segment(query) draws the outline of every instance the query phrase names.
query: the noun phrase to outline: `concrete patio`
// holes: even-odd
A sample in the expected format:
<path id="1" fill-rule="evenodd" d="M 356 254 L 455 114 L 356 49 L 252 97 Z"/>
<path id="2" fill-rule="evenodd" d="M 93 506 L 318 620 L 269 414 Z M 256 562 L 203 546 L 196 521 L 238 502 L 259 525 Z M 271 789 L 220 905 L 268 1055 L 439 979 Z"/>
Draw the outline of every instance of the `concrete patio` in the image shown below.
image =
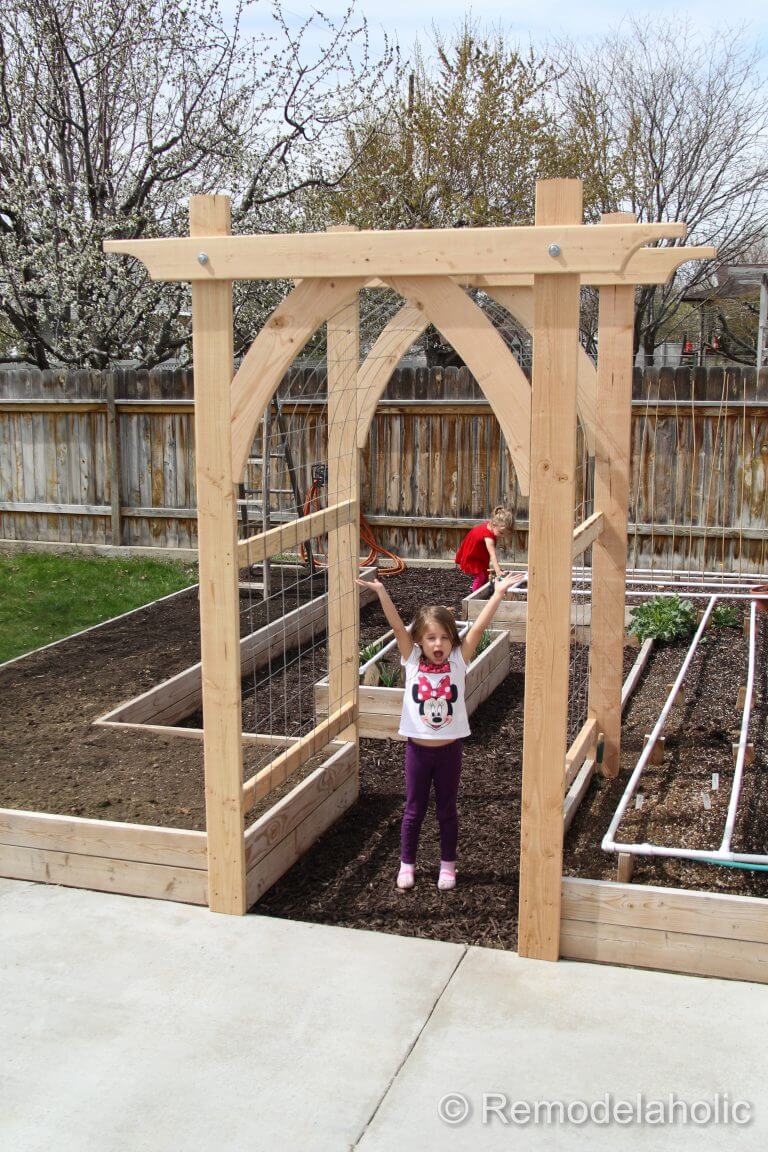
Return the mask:
<path id="1" fill-rule="evenodd" d="M 566 962 L 545 964 L 490 950 L 259 917 L 225 918 L 199 908 L 0 879 L 0 991 L 3 1005 L 0 1134 L 8 1152 L 170 1152 L 217 1149 L 223 1152 L 312 1152 L 501 1149 L 644 1149 L 757 1150 L 768 1145 L 768 1096 L 761 1056 L 768 1030 L 768 987 Z M 677 1098 L 676 1123 L 602 1122 L 615 1100 L 636 1101 L 639 1092 L 648 1101 Z M 721 1116 L 737 1099 L 749 1102 L 749 1123 L 701 1123 L 717 1098 Z M 554 1102 L 550 1123 L 543 1103 L 538 1123 L 522 1121 L 534 1102 Z M 698 1122 L 680 1117 L 696 1101 Z M 603 1108 L 584 1120 L 585 1109 L 602 1100 Z M 561 1122 L 555 1101 L 572 1108 Z"/>

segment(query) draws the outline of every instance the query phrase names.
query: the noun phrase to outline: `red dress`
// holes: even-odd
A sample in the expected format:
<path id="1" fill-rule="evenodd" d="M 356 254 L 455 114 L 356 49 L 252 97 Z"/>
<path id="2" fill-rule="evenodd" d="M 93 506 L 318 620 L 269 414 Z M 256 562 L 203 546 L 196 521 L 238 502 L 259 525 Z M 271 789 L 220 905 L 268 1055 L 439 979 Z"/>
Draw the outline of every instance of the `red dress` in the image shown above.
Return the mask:
<path id="1" fill-rule="evenodd" d="M 485 574 L 491 566 L 490 556 L 485 543 L 486 538 L 495 541 L 495 535 L 486 522 L 471 529 L 465 537 L 456 553 L 455 561 L 466 574 L 475 576 Z"/>

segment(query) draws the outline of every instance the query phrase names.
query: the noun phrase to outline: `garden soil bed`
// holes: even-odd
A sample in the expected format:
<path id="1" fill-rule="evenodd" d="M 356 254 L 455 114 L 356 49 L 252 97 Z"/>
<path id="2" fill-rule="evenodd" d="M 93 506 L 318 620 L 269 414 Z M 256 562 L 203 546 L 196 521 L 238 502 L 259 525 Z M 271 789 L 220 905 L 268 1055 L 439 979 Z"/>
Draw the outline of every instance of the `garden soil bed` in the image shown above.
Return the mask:
<path id="1" fill-rule="evenodd" d="M 672 712 L 665 728 L 666 750 L 664 764 L 647 766 L 639 785 L 640 807 L 631 801 L 616 838 L 620 841 L 709 850 L 717 849 L 723 836 L 733 777 L 732 744 L 739 739 L 742 710 L 738 702 L 739 687 L 746 682 L 748 644 L 740 628 L 719 628 L 710 623 L 685 678 L 685 702 Z M 600 840 L 609 825 L 631 773 L 642 752 L 644 736 L 652 730 L 689 646 L 681 643 L 657 647 L 623 721 L 621 775 L 614 781 L 595 778 L 572 826 L 566 845 L 565 874 L 602 879 L 615 879 L 616 858 L 601 851 Z M 768 617 L 758 613 L 755 698 L 750 725 L 750 739 L 755 745 L 756 761 L 745 769 L 732 849 L 737 852 L 768 854 L 768 665 Z M 768 873 L 675 859 L 637 857 L 632 882 L 768 897 Z M 733 602 L 744 613 L 746 602 Z"/>
<path id="2" fill-rule="evenodd" d="M 202 748 L 199 742 L 116 728 L 95 728 L 92 721 L 200 660 L 200 645 L 197 588 L 191 588 L 172 598 L 28 656 L 0 670 L 0 724 L 4 736 L 0 748 L 0 807 L 193 829 L 204 829 Z M 322 571 L 310 579 L 300 571 L 284 571 L 285 589 L 266 604 L 255 594 L 241 596 L 241 634 L 248 634 L 326 590 Z M 411 570 L 389 584 L 400 610 L 407 619 L 428 594 L 457 607 L 466 591 L 466 579 L 455 572 Z M 361 633 L 365 644 L 382 634 L 389 625 L 376 602 L 363 609 Z M 292 680 L 283 688 L 280 661 L 272 660 L 272 703 L 296 689 Z M 253 678 L 244 679 L 244 718 L 253 726 Z M 325 673 L 325 652 L 321 645 L 310 658 L 318 677 Z M 259 761 L 259 752 L 250 748 L 246 753 L 245 774 L 250 775 Z M 305 673 L 301 688 L 311 704 L 313 684 Z M 191 728 L 200 724 L 199 713 L 185 721 Z"/>
<path id="3" fill-rule="evenodd" d="M 406 894 L 394 888 L 402 807 L 402 745 L 384 741 L 361 741 L 361 799 L 259 903 L 256 913 L 512 949 L 516 941 L 524 648 L 513 644 L 511 674 L 473 716 L 473 734 L 466 744 L 462 786 L 460 883 L 454 892 L 440 895 L 435 888 L 439 850 L 433 813 L 428 814 L 423 831 L 417 887 Z M 197 597 L 195 589 L 0 670 L 0 721 L 5 732 L 0 760 L 0 806 L 185 828 L 204 828 L 202 752 L 198 742 L 91 727 L 94 718 L 199 660 Z M 669 731 L 667 765 L 651 770 L 643 782 L 644 808 L 630 812 L 621 836 L 714 848 L 722 828 L 731 778 L 730 742 L 739 722 L 734 701 L 745 671 L 745 644 L 741 632 L 727 629 L 701 651 L 691 671 L 688 703 Z M 594 781 L 567 839 L 565 864 L 567 874 L 612 879 L 616 862 L 598 847 L 628 776 L 685 652 L 681 647 L 656 652 L 625 718 L 625 749 L 618 781 Z M 768 741 L 764 664 L 765 636 L 761 638 L 755 765 L 748 770 L 735 848 L 765 851 L 768 810 L 763 782 Z M 768 896 L 768 880 L 759 874 L 678 862 L 642 861 L 635 872 L 637 881 Z M 466 579 L 451 570 L 416 569 L 387 583 L 406 620 L 418 605 L 433 600 L 457 607 L 466 590 Z M 388 628 L 377 603 L 363 609 L 361 639 L 366 644 Z M 269 611 L 261 602 L 243 600 L 243 632 L 268 623 Z M 280 613 L 325 590 L 320 576 L 281 599 Z M 720 773 L 720 787 L 707 811 L 699 799 L 714 770 Z M 317 647 L 302 693 L 322 667 L 323 652 Z M 626 649 L 625 672 L 637 651 Z"/>

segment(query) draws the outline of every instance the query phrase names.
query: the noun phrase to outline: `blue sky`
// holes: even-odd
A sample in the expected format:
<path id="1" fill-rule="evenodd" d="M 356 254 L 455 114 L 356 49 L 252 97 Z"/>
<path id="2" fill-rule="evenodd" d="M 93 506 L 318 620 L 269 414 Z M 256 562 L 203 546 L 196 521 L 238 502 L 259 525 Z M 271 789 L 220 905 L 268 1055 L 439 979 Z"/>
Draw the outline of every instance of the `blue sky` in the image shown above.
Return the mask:
<path id="1" fill-rule="evenodd" d="M 492 0 L 477 0 L 469 6 L 462 0 L 443 0 L 419 4 L 411 0 L 358 0 L 359 9 L 367 16 L 374 38 L 383 30 L 397 39 L 406 54 L 417 36 L 427 42 L 433 22 L 445 32 L 455 28 L 470 11 L 480 24 L 505 27 L 513 38 L 525 43 L 529 40 L 537 42 L 564 35 L 585 42 L 619 23 L 623 14 L 633 13 L 641 17 L 657 17 L 661 21 L 688 19 L 691 25 L 705 35 L 721 30 L 725 22 L 732 27 L 746 26 L 747 35 L 768 57 L 768 3 L 762 0 L 701 0 L 689 6 L 670 0 L 643 0 L 627 7 L 605 0 L 584 0 L 570 5 L 560 0 L 514 0 L 505 4 Z M 286 0 L 283 10 L 291 21 L 299 22 L 316 8 L 338 18 L 346 7 L 344 0 L 319 1 L 315 4 L 300 0 Z M 257 29 L 269 24 L 269 4 L 256 1 L 251 6 L 245 23 Z M 236 0 L 219 0 L 225 15 L 234 12 Z"/>

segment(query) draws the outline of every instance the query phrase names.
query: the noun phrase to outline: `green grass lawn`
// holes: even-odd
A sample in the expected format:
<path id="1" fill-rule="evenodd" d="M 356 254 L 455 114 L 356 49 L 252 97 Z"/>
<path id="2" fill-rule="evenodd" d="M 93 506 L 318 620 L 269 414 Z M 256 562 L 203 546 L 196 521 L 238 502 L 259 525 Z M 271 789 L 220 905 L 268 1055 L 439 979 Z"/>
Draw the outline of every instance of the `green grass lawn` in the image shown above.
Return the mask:
<path id="1" fill-rule="evenodd" d="M 0 556 L 0 662 L 130 610 L 196 582 L 197 572 L 195 565 L 149 559 L 119 559 L 38 553 L 21 553 L 11 556 Z"/>

